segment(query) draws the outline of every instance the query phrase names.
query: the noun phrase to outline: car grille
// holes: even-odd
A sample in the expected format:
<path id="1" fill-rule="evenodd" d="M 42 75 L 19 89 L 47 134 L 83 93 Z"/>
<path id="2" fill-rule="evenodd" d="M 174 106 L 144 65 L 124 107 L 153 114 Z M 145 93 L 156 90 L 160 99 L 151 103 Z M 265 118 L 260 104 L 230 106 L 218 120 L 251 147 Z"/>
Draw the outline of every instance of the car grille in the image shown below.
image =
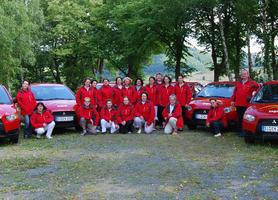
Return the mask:
<path id="1" fill-rule="evenodd" d="M 209 110 L 203 109 L 198 109 L 200 110 L 195 110 L 194 113 L 194 120 L 197 124 L 204 125 L 205 125 L 205 123 L 206 119 L 204 118 L 202 118 L 206 115 L 207 117 Z"/>
<path id="2" fill-rule="evenodd" d="M 70 127 L 75 126 L 76 119 L 76 115 L 75 112 L 71 111 L 64 111 L 62 112 L 53 112 L 53 115 L 56 123 L 56 127 Z M 56 119 L 61 117 L 73 117 L 73 121 L 60 121 Z"/>
<path id="3" fill-rule="evenodd" d="M 268 133 L 272 133 L 270 132 L 262 130 L 263 128 L 263 127 L 267 126 L 268 127 L 278 127 L 278 119 L 263 119 L 259 121 L 257 128 L 257 132 L 260 133 L 264 133 L 262 134 Z M 278 134 L 276 131 L 275 134 Z"/>

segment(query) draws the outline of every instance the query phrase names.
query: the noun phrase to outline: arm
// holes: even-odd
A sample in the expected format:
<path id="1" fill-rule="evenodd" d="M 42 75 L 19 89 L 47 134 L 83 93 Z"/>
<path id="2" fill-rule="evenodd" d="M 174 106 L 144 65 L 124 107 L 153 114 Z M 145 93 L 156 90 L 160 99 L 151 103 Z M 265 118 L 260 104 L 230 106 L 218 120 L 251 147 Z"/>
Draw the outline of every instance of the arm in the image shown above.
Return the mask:
<path id="1" fill-rule="evenodd" d="M 35 114 L 32 114 L 30 121 L 31 121 L 31 124 L 34 129 L 41 128 L 43 127 L 43 123 L 39 123 L 37 122 Z"/>
<path id="2" fill-rule="evenodd" d="M 155 118 L 155 111 L 153 103 L 150 103 L 151 110 L 149 116 L 148 120 L 147 121 L 147 125 L 149 125 L 153 123 Z"/>
<path id="3" fill-rule="evenodd" d="M 172 117 L 176 118 L 177 119 L 181 116 L 182 110 L 180 105 L 178 105 L 180 104 L 176 105 L 175 111 L 172 113 Z"/>
<path id="4" fill-rule="evenodd" d="M 46 113 L 46 123 L 52 123 L 50 122 L 54 121 L 54 117 L 50 111 L 46 111 L 45 115 Z"/>
<path id="5" fill-rule="evenodd" d="M 93 113 L 95 117 L 94 126 L 98 126 L 100 117 L 98 113 L 94 107 L 93 109 Z"/>

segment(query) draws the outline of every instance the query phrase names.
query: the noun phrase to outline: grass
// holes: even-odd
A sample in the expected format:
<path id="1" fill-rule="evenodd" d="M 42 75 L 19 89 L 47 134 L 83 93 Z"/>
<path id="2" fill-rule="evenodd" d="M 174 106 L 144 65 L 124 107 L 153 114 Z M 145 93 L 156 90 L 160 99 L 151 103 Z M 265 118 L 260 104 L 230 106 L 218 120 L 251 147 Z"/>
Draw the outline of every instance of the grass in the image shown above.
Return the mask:
<path id="1" fill-rule="evenodd" d="M 157 133 L 152 135 L 135 134 L 125 135 L 103 135 L 82 137 L 72 131 L 63 131 L 55 134 L 53 140 L 38 139 L 25 140 L 21 139 L 19 145 L 9 145 L 5 143 L 0 144 L 0 199 L 275 199 L 278 194 L 278 150 L 276 144 L 262 144 L 248 145 L 244 143 L 242 138 L 237 137 L 234 133 L 227 133 L 223 138 L 215 138 L 204 130 L 192 131 L 186 130 L 177 137 Z"/>

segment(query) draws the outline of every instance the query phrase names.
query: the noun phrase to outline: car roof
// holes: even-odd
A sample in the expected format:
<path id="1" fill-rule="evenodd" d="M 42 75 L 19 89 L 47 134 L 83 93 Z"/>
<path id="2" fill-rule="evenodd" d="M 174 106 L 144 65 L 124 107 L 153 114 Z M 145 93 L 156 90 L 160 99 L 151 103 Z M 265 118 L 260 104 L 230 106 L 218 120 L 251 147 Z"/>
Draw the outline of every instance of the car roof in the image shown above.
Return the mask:
<path id="1" fill-rule="evenodd" d="M 234 84 L 235 86 L 236 82 L 234 81 L 222 81 L 218 82 L 211 82 L 207 84 Z"/>
<path id="2" fill-rule="evenodd" d="M 276 80 L 272 80 L 274 81 L 269 81 L 264 83 L 263 85 L 267 85 L 278 84 L 278 81 Z"/>

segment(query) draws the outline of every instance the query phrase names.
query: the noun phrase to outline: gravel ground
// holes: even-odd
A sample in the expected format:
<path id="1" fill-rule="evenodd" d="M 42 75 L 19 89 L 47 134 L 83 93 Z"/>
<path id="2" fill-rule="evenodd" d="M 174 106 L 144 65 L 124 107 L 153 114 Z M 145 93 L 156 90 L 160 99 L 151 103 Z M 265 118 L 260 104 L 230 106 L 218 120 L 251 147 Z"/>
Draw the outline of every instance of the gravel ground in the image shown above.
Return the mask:
<path id="1" fill-rule="evenodd" d="M 234 133 L 226 133 L 222 138 L 215 138 L 204 130 L 190 131 L 186 129 L 178 136 L 165 135 L 158 132 L 151 135 L 138 134 L 122 135 L 108 135 L 87 136 L 83 137 L 71 130 L 63 131 L 56 131 L 53 140 L 38 139 L 25 140 L 21 139 L 19 145 L 13 145 L 2 142 L 0 146 L 0 199 L 117 199 L 121 200 L 126 199 L 240 199 L 244 200 L 257 199 L 278 199 L 278 151 L 277 144 L 259 143 L 252 145 L 245 144 L 242 138 L 237 137 Z"/>

